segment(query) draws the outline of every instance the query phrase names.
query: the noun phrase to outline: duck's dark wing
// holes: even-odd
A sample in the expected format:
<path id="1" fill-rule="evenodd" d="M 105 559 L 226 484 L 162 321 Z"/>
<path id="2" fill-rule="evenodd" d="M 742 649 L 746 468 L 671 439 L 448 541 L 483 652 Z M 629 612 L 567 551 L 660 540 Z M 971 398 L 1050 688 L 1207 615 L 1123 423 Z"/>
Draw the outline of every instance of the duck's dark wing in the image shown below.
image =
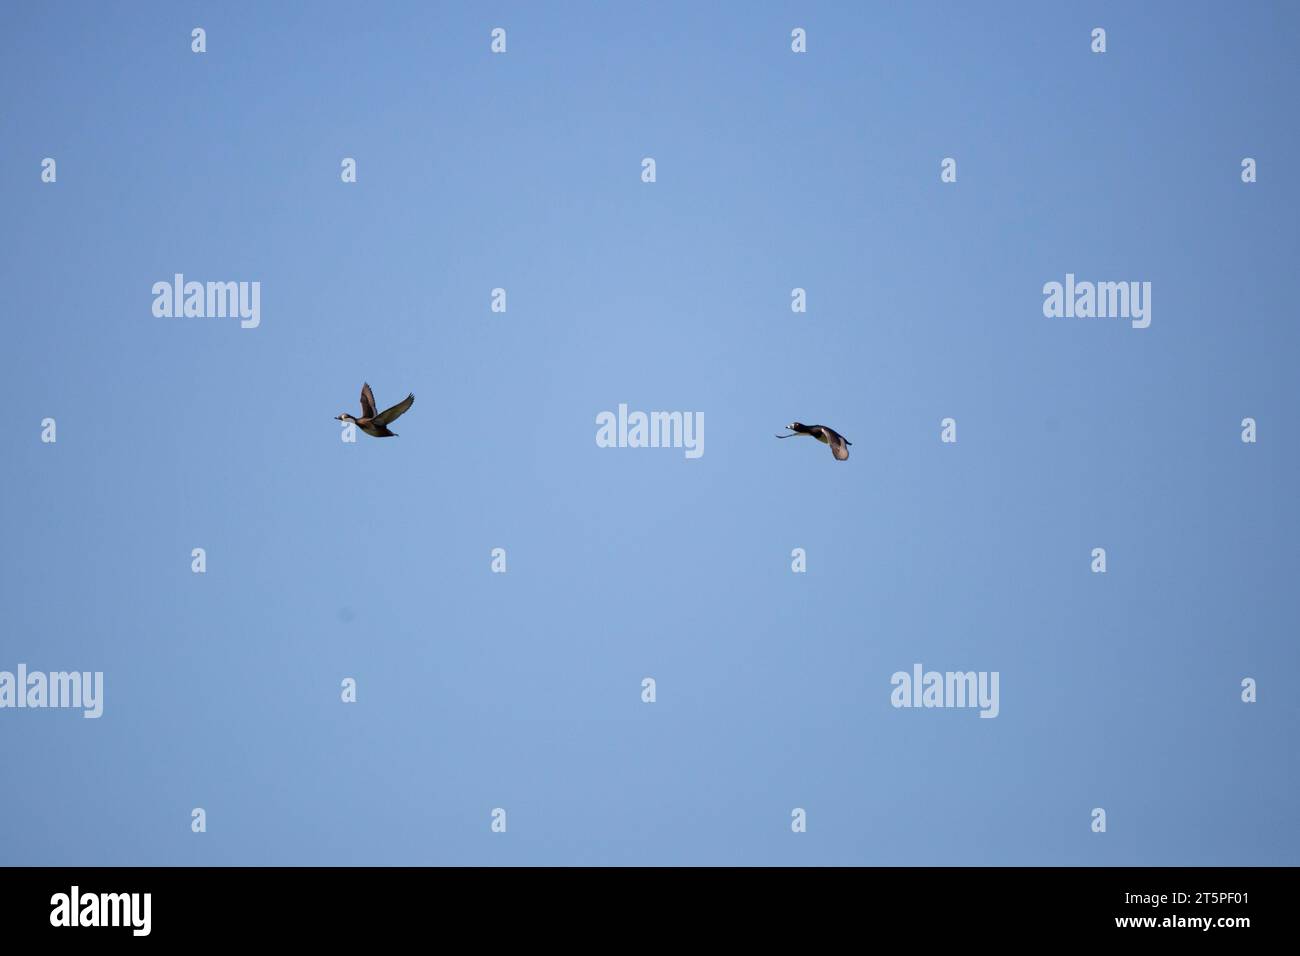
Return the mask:
<path id="1" fill-rule="evenodd" d="M 412 392 L 406 399 L 373 417 L 373 423 L 377 425 L 388 425 L 407 411 L 412 405 L 414 401 L 414 396 Z"/>
<path id="2" fill-rule="evenodd" d="M 373 418 L 376 414 L 376 405 L 372 390 L 368 383 L 363 383 L 361 394 L 361 418 L 366 419 Z"/>

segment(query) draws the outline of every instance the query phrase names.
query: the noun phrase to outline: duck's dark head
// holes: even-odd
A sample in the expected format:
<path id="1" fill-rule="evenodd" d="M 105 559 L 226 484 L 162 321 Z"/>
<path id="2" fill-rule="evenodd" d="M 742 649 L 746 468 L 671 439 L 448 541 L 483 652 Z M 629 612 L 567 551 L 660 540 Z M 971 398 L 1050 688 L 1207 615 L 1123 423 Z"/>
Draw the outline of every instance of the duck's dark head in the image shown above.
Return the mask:
<path id="1" fill-rule="evenodd" d="M 337 416 L 336 415 L 336 420 L 345 421 L 356 421 L 353 417 L 346 413 L 343 413 Z"/>
<path id="2" fill-rule="evenodd" d="M 786 426 L 788 430 L 795 432 L 804 432 L 808 428 L 804 424 L 797 422 L 792 422 Z"/>

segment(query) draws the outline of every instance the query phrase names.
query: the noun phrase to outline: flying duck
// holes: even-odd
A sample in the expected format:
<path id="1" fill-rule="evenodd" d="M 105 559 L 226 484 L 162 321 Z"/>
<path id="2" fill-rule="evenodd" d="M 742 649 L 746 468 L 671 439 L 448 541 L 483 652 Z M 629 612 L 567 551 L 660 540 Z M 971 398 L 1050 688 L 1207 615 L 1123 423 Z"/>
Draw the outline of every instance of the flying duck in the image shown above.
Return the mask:
<path id="1" fill-rule="evenodd" d="M 412 406 L 414 399 L 413 392 L 404 400 L 380 413 L 376 413 L 376 406 L 371 386 L 363 383 L 360 397 L 362 414 L 358 419 L 346 413 L 335 416 L 337 420 L 354 423 L 364 432 L 374 437 L 398 437 L 388 429 L 387 425 L 402 415 Z"/>
<path id="2" fill-rule="evenodd" d="M 807 435 L 815 438 L 819 441 L 830 446 L 835 459 L 841 461 L 847 460 L 849 456 L 848 446 L 853 444 L 828 426 L 820 425 L 807 426 L 798 422 L 794 422 L 786 426 L 792 433 L 787 435 L 777 435 L 778 438 L 786 438 L 798 435 Z"/>

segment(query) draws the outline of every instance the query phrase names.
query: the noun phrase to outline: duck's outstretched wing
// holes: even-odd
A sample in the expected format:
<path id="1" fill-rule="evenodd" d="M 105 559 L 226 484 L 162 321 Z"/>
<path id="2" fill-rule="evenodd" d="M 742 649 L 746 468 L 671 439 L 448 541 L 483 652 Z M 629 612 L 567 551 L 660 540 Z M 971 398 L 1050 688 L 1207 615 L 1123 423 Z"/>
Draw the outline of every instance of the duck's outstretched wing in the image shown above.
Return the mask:
<path id="1" fill-rule="evenodd" d="M 373 417 L 374 424 L 386 426 L 406 412 L 412 405 L 414 401 L 414 396 L 412 392 L 406 399 Z"/>
<path id="2" fill-rule="evenodd" d="M 373 418 L 376 414 L 376 409 L 375 400 L 371 388 L 367 383 L 363 383 L 361 394 L 361 418 L 366 419 Z"/>
<path id="3" fill-rule="evenodd" d="M 828 439 L 828 443 L 836 460 L 843 461 L 849 458 L 848 443 L 846 439 L 834 430 L 829 428 L 824 428 Z"/>

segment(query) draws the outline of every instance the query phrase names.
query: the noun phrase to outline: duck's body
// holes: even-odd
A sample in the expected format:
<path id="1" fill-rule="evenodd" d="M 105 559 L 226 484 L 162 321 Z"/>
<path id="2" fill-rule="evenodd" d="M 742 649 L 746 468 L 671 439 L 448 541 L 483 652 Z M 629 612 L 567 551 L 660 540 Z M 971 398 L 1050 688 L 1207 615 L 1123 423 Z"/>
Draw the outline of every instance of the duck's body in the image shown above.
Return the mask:
<path id="1" fill-rule="evenodd" d="M 793 422 L 786 427 L 793 433 L 789 435 L 778 435 L 777 438 L 786 438 L 798 435 L 807 435 L 829 446 L 835 459 L 841 461 L 847 460 L 849 456 L 848 447 L 851 443 L 832 428 L 822 425 L 816 425 L 808 426 L 798 422 Z"/>
<path id="2" fill-rule="evenodd" d="M 397 434 L 388 429 L 387 425 L 406 412 L 412 406 L 414 399 L 413 393 L 401 402 L 381 412 L 377 412 L 373 392 L 368 384 L 363 384 L 361 395 L 361 404 L 362 416 L 358 418 L 345 413 L 336 416 L 337 420 L 354 423 L 364 432 L 374 437 L 397 437 Z"/>

